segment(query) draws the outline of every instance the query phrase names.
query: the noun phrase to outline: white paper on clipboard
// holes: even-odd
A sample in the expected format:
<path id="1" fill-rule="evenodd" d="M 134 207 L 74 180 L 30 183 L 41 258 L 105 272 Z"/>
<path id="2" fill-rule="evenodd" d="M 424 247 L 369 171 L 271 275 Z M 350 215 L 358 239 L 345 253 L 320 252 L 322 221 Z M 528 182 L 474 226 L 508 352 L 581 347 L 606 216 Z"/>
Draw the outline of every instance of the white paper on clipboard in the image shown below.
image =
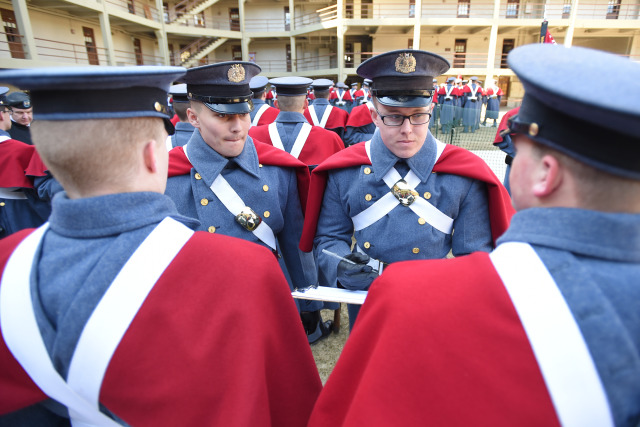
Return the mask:
<path id="1" fill-rule="evenodd" d="M 322 301 L 346 303 L 353 304 L 363 304 L 368 293 L 367 291 L 355 291 L 330 287 L 318 286 L 317 288 L 308 290 L 304 292 L 300 292 L 296 291 L 292 292 L 292 296 L 299 299 L 316 300 Z"/>

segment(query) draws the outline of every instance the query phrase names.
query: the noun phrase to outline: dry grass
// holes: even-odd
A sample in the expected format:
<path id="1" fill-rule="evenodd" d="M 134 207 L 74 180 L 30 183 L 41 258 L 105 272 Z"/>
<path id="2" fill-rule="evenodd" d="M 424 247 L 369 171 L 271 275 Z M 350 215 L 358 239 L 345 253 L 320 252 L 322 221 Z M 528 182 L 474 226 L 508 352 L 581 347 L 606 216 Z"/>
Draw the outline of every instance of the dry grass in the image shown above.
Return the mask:
<path id="1" fill-rule="evenodd" d="M 341 326 L 339 334 L 333 333 L 326 338 L 316 343 L 311 346 L 312 352 L 323 384 L 326 382 L 338 359 L 346 341 L 349 335 L 349 323 L 346 304 L 341 304 Z M 333 320 L 334 310 L 322 310 L 322 314 L 323 320 Z"/>

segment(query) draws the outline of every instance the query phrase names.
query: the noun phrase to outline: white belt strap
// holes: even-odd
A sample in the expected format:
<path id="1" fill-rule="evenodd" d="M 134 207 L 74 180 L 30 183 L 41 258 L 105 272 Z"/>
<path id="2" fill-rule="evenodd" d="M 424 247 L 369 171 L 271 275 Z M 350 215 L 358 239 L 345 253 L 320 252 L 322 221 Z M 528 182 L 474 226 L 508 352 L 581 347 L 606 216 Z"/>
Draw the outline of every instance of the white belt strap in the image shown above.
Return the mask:
<path id="1" fill-rule="evenodd" d="M 298 158 L 305 144 L 312 129 L 311 125 L 307 123 L 303 123 L 302 127 L 292 147 L 290 154 L 296 158 Z M 278 131 L 276 122 L 269 124 L 268 129 L 271 141 L 274 146 L 286 152 Z"/>
<path id="2" fill-rule="evenodd" d="M 7 140 L 11 139 L 11 137 L 9 136 L 0 136 L 0 143 L 1 143 Z"/>
<path id="3" fill-rule="evenodd" d="M 0 198 L 18 200 L 27 199 L 27 198 L 23 191 L 18 187 L 13 187 L 9 188 L 0 188 Z"/>
<path id="4" fill-rule="evenodd" d="M 265 104 L 263 104 L 258 110 L 255 115 L 252 121 L 251 126 L 257 126 L 260 119 L 263 114 L 269 107 L 269 105 Z"/>
<path id="5" fill-rule="evenodd" d="M 577 324 L 554 280 L 538 256 L 529 244 L 516 242 L 501 244 L 491 255 L 490 258 L 509 294 L 532 347 L 561 424 L 565 426 L 613 426 L 613 421 L 606 395 L 593 361 Z"/>
<path id="6" fill-rule="evenodd" d="M 232 215 L 236 216 L 242 212 L 247 205 L 243 201 L 240 197 L 220 173 L 213 182 L 210 188 L 214 194 Z M 263 220 L 252 232 L 257 238 L 269 246 L 272 250 L 276 250 L 276 241 L 274 233 L 267 223 Z M 188 160 L 187 149 L 188 151 L 188 144 L 182 147 Z"/>
<path id="7" fill-rule="evenodd" d="M 14 251 L 5 268 L 0 289 L 0 319 L 4 339 L 9 349 L 32 379 L 47 395 L 68 407 L 73 426 L 115 426 L 120 425 L 99 411 L 98 396 L 106 368 L 116 348 L 134 316 L 159 277 L 194 232 L 168 217 L 147 237 L 125 265 L 94 311 L 83 331 L 71 363 L 68 384 L 56 371 L 48 354 L 37 324 L 31 299 L 30 276 L 35 255 L 48 226 L 44 225 L 27 237 Z"/>
<path id="8" fill-rule="evenodd" d="M 174 135 L 169 135 L 166 139 L 165 143 L 167 151 L 169 151 L 173 148 L 172 137 Z"/>
<path id="9" fill-rule="evenodd" d="M 242 212 L 247 205 L 243 201 L 240 197 L 221 174 L 219 174 L 210 187 L 213 192 L 225 207 L 235 216 Z M 272 250 L 276 250 L 276 243 L 275 236 L 272 230 L 266 222 L 263 220 L 252 232 L 257 238 L 269 246 Z"/>
<path id="10" fill-rule="evenodd" d="M 371 225 L 379 220 L 400 204 L 400 203 L 392 193 L 387 193 L 368 208 L 353 217 L 352 220 L 356 231 L 361 230 Z M 443 213 L 425 199 L 419 197 L 408 207 L 417 215 L 422 218 L 434 228 L 446 234 L 451 234 L 453 227 L 453 219 Z M 394 184 L 402 178 L 395 168 L 391 168 L 387 174 L 383 177 L 384 182 L 389 188 L 393 188 Z M 407 183 L 410 187 L 415 188 L 420 182 L 419 178 L 410 170 L 404 178 Z M 436 162 L 442 153 L 446 145 L 436 140 L 437 145 Z M 370 145 L 371 141 L 365 142 L 365 150 L 371 160 Z"/>
<path id="11" fill-rule="evenodd" d="M 318 119 L 317 114 L 315 110 L 312 105 L 308 110 L 312 119 L 313 125 L 318 126 L 325 128 L 327 122 L 331 112 L 333 106 L 329 105 L 327 105 L 325 109 L 322 117 L 321 120 Z"/>

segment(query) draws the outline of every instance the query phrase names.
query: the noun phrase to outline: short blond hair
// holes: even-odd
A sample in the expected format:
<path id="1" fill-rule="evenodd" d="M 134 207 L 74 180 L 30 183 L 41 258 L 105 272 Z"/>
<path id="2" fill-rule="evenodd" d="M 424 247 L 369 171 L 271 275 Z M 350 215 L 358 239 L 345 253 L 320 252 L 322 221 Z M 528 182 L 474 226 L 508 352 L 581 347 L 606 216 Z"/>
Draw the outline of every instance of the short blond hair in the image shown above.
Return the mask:
<path id="1" fill-rule="evenodd" d="M 160 145 L 164 144 L 164 125 L 161 119 L 150 117 L 135 118 L 53 121 L 40 120 L 34 121 L 31 127 L 31 133 L 36 148 L 49 170 L 60 182 L 65 189 L 70 188 L 86 190 L 122 183 L 135 178 L 141 154 L 140 148 L 153 138 Z"/>
<path id="2" fill-rule="evenodd" d="M 304 108 L 306 98 L 304 95 L 294 96 L 282 96 L 282 95 L 277 98 L 278 106 L 281 111 L 295 111 L 293 112 L 302 111 Z"/>

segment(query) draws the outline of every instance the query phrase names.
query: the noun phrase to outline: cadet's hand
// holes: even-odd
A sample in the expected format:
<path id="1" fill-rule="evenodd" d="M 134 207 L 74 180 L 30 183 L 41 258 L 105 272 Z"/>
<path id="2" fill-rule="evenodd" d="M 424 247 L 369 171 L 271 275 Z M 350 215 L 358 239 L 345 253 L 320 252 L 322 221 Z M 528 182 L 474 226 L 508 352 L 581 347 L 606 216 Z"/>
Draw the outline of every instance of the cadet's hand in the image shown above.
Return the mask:
<path id="1" fill-rule="evenodd" d="M 358 253 L 353 253 L 343 257 L 357 264 L 351 264 L 344 260 L 339 262 L 337 269 L 337 279 L 344 288 L 351 290 L 363 290 L 368 288 L 372 282 L 378 275 L 377 271 L 374 271 L 371 266 L 367 265 L 369 261 L 369 255 Z"/>

